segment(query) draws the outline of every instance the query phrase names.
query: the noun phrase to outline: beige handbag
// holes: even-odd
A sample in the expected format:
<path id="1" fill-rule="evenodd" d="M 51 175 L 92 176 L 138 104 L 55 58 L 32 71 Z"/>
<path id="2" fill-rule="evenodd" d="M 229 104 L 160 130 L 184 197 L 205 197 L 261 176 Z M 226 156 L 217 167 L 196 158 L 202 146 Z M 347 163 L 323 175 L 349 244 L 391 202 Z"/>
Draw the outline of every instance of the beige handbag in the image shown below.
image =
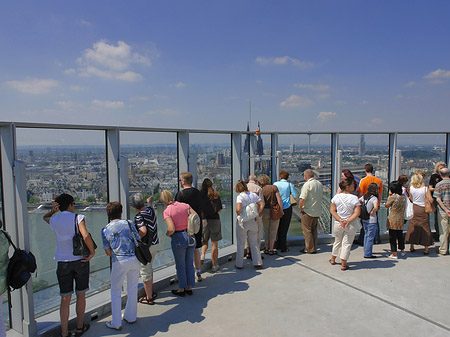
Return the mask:
<path id="1" fill-rule="evenodd" d="M 425 198 L 424 196 L 425 202 L 425 212 L 428 213 L 433 213 L 437 210 L 436 209 L 432 200 L 431 193 L 430 193 L 428 188 L 426 188 L 425 193 Z"/>

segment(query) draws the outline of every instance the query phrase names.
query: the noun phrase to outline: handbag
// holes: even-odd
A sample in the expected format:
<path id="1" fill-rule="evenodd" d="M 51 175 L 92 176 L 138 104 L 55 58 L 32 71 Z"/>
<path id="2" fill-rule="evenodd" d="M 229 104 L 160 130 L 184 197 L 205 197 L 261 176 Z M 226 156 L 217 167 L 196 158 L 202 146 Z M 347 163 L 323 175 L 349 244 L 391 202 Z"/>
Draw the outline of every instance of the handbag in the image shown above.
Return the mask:
<path id="1" fill-rule="evenodd" d="M 135 253 L 136 257 L 139 261 L 141 263 L 144 265 L 152 261 L 152 256 L 150 252 L 150 248 L 151 244 L 144 238 L 148 237 L 149 231 L 147 231 L 147 234 L 140 240 L 142 241 L 137 241 L 135 237 L 133 236 L 133 232 L 131 226 L 130 221 L 127 220 L 130 230 L 130 234 L 132 235 L 135 246 Z"/>
<path id="2" fill-rule="evenodd" d="M 293 196 L 291 192 L 291 183 L 287 182 L 289 183 L 290 193 L 290 202 L 291 206 L 293 206 L 297 205 L 297 201 Z"/>
<path id="3" fill-rule="evenodd" d="M 253 203 L 249 203 L 247 206 L 242 208 L 241 213 L 241 214 L 237 216 L 238 221 L 241 222 L 246 222 L 250 220 L 252 220 L 259 216 L 257 204 L 254 201 Z"/>
<path id="4" fill-rule="evenodd" d="M 278 201 L 276 197 L 276 192 L 275 194 L 274 191 L 272 193 L 270 209 L 270 218 L 273 220 L 279 220 L 284 214 L 284 212 L 282 208 L 278 203 Z M 276 202 L 273 204 L 274 200 Z"/>
<path id="5" fill-rule="evenodd" d="M 405 205 L 404 216 L 404 220 L 410 220 L 413 218 L 414 214 L 413 208 L 413 204 L 406 195 L 405 198 Z"/>
<path id="6" fill-rule="evenodd" d="M 90 251 L 85 242 L 83 238 L 83 237 L 79 231 L 78 222 L 78 214 L 75 214 L 74 226 L 74 230 L 75 234 L 72 239 L 73 243 L 73 255 L 76 256 L 88 256 L 90 255 Z M 93 242 L 94 250 L 98 247 L 97 246 L 90 233 L 88 233 L 91 238 L 92 242 Z"/>
<path id="7" fill-rule="evenodd" d="M 429 189 L 426 188 L 425 193 L 425 198 L 424 196 L 425 202 L 425 212 L 428 213 L 434 213 L 436 210 L 435 206 L 432 200 L 432 198 L 430 194 Z"/>

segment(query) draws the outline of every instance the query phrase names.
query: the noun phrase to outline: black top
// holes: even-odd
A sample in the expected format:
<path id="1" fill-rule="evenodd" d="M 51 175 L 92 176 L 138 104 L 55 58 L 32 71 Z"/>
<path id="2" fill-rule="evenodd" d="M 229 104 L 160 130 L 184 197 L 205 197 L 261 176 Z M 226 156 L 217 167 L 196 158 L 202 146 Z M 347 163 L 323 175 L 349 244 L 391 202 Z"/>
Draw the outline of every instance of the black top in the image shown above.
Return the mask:
<path id="1" fill-rule="evenodd" d="M 441 176 L 439 174 L 435 173 L 433 173 L 430 178 L 429 182 L 429 186 L 433 186 L 431 187 L 435 188 L 437 184 L 438 183 L 443 180 Z M 435 193 L 430 191 L 432 195 Z"/>
<path id="2" fill-rule="evenodd" d="M 192 187 L 188 188 L 186 188 L 180 191 L 176 194 L 175 199 L 176 201 L 183 202 L 190 205 L 199 216 L 201 217 L 201 209 L 202 211 L 201 202 L 201 195 L 200 191 L 196 188 Z"/>
<path id="3" fill-rule="evenodd" d="M 220 197 L 216 199 L 211 200 L 206 196 L 202 195 L 201 204 L 202 208 L 202 212 L 201 217 L 204 219 L 220 219 L 219 212 L 222 208 L 222 203 Z"/>
<path id="4" fill-rule="evenodd" d="M 135 216 L 135 224 L 138 229 L 146 225 L 147 231 L 147 235 L 143 238 L 149 238 L 145 240 L 145 241 L 154 245 L 159 243 L 159 240 L 157 230 L 157 221 L 156 214 L 152 207 L 148 206 L 147 209 L 137 213 Z"/>

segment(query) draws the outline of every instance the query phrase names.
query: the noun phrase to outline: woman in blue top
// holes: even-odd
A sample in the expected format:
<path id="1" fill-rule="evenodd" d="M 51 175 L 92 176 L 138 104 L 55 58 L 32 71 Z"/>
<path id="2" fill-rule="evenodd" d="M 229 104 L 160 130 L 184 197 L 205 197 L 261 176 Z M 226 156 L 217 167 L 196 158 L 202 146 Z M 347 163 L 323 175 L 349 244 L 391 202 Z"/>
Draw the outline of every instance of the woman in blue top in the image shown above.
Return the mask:
<path id="1" fill-rule="evenodd" d="M 287 235 L 289 228 L 292 216 L 292 207 L 290 199 L 290 195 L 292 194 L 293 198 L 297 200 L 298 195 L 293 184 L 287 181 L 289 177 L 289 173 L 284 170 L 280 172 L 280 181 L 275 182 L 274 185 L 278 188 L 281 198 L 283 206 L 283 210 L 284 214 L 280 220 L 277 235 L 275 246 L 282 252 L 288 252 L 289 250 L 287 247 Z"/>
<path id="2" fill-rule="evenodd" d="M 118 201 L 107 203 L 107 211 L 109 222 L 102 230 L 103 247 L 107 256 L 112 256 L 111 285 L 111 302 L 112 320 L 106 323 L 106 327 L 117 330 L 122 330 L 122 318 L 128 323 L 134 323 L 137 318 L 137 290 L 140 268 L 140 264 L 135 255 L 135 245 L 140 238 L 135 226 L 127 221 L 121 219 L 122 213 L 122 206 Z M 121 317 L 121 292 L 123 281 L 127 276 L 127 301 L 123 317 Z"/>

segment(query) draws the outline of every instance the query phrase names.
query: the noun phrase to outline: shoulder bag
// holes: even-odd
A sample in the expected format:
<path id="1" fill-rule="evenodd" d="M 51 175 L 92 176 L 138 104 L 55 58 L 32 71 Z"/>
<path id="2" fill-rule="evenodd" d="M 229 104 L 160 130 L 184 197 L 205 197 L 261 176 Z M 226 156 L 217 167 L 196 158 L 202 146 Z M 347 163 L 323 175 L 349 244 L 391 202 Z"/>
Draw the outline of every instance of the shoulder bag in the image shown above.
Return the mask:
<path id="1" fill-rule="evenodd" d="M 413 208 L 413 204 L 410 200 L 409 197 L 405 196 L 405 205 L 404 216 L 404 220 L 410 220 L 413 218 L 414 214 Z"/>
<path id="2" fill-rule="evenodd" d="M 272 220 L 276 220 L 281 219 L 281 218 L 284 214 L 283 208 L 279 206 L 276 196 L 275 188 L 273 188 L 272 192 L 270 210 L 270 217 Z"/>
<path id="3" fill-rule="evenodd" d="M 424 195 L 425 203 L 425 212 L 428 213 L 433 213 L 437 210 L 436 209 L 434 205 L 433 200 L 430 193 L 428 188 L 425 188 L 425 197 Z"/>
<path id="4" fill-rule="evenodd" d="M 132 236 L 135 246 L 135 253 L 136 257 L 139 261 L 141 263 L 144 265 L 152 261 L 152 256 L 149 249 L 151 244 L 141 241 L 137 241 L 133 234 L 133 231 L 131 227 L 130 221 L 127 220 L 130 230 L 130 235 Z"/>
<path id="5" fill-rule="evenodd" d="M 290 202 L 291 206 L 293 206 L 297 205 L 297 200 L 293 197 L 291 188 L 291 184 L 292 183 L 288 182 L 290 191 Z"/>
<path id="6" fill-rule="evenodd" d="M 241 209 L 241 214 L 237 216 L 238 221 L 243 223 L 254 219 L 259 216 L 257 204 L 255 202 L 251 203 L 248 203 L 248 198 L 247 200 L 247 205 Z"/>
<path id="7" fill-rule="evenodd" d="M 90 251 L 85 242 L 79 230 L 78 223 L 78 214 L 75 214 L 74 227 L 75 234 L 73 237 L 73 255 L 78 256 L 88 256 L 90 255 Z M 93 242 L 94 250 L 98 247 L 97 246 L 90 233 L 88 233 L 91 238 L 92 242 Z"/>

